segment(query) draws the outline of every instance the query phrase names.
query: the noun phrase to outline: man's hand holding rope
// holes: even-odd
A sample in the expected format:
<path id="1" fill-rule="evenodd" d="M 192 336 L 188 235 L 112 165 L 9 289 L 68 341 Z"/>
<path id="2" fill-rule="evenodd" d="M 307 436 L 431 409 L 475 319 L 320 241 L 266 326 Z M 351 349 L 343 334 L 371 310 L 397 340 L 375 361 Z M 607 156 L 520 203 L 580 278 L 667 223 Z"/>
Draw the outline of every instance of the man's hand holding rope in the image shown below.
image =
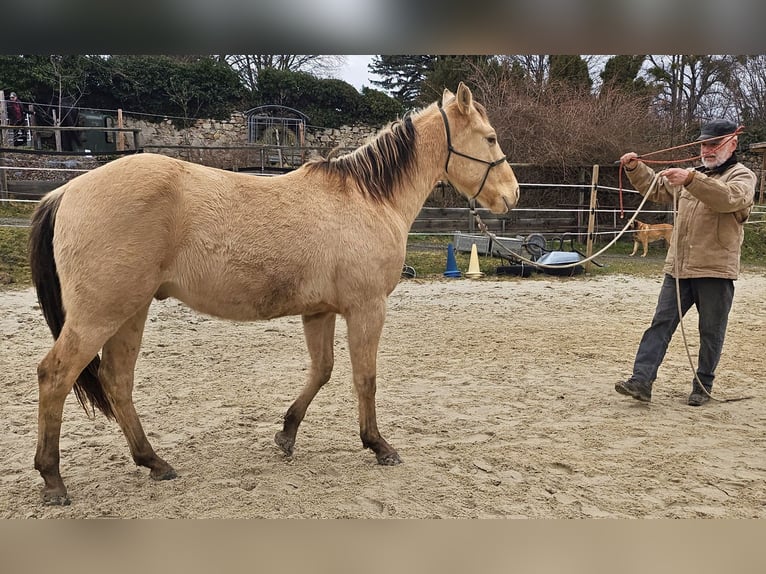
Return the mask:
<path id="1" fill-rule="evenodd" d="M 658 172 L 658 176 L 665 178 L 670 185 L 677 186 L 684 186 L 689 184 L 694 178 L 695 171 L 683 168 L 671 167 Z M 629 152 L 620 157 L 620 164 L 628 171 L 632 171 L 637 167 L 638 163 L 642 159 L 634 152 Z"/>
<path id="2" fill-rule="evenodd" d="M 638 164 L 639 158 L 638 154 L 634 152 L 628 152 L 621 156 L 620 160 L 620 164 L 628 171 L 632 171 L 636 168 Z"/>

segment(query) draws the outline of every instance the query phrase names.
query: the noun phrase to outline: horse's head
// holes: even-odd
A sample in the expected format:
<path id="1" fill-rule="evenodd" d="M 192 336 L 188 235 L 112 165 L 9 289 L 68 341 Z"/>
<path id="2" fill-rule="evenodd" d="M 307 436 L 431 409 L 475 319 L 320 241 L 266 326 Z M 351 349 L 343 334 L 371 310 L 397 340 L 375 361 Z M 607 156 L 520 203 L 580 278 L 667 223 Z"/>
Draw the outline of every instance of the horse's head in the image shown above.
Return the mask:
<path id="1" fill-rule="evenodd" d="M 517 204 L 519 196 L 519 186 L 514 173 L 498 143 L 496 133 L 489 121 L 485 109 L 481 104 L 474 102 L 470 89 L 461 81 L 456 95 L 445 89 L 440 108 L 446 131 L 448 151 L 445 166 L 446 178 L 462 194 L 470 199 L 475 199 L 483 206 L 495 213 L 505 213 Z"/>

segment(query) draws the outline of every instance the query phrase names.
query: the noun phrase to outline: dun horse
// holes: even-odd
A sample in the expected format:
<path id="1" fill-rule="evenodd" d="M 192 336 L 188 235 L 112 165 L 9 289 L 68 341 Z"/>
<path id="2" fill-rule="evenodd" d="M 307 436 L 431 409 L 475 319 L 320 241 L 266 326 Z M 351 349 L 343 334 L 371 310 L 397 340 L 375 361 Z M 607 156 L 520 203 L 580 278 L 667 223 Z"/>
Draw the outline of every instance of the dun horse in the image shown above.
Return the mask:
<path id="1" fill-rule="evenodd" d="M 38 365 L 39 398 L 38 439 L 34 465 L 44 479 L 43 500 L 50 505 L 70 503 L 59 469 L 59 443 L 64 402 L 72 388 L 85 409 L 95 407 L 117 422 L 126 437 L 134 463 L 149 468 L 151 479 L 173 479 L 177 473 L 150 446 L 133 404 L 134 369 L 151 300 L 175 297 L 201 313 L 236 320 L 260 320 L 300 314 L 311 362 L 306 385 L 286 413 L 275 443 L 289 456 L 293 451 L 297 430 L 312 399 L 331 376 L 336 315 L 342 315 L 347 323 L 353 383 L 357 396 L 361 440 L 383 466 L 400 463 L 399 455 L 378 431 L 375 406 L 377 351 L 385 317 L 387 297 L 398 283 L 405 258 L 408 230 L 438 179 L 448 179 L 465 196 L 500 214 L 512 208 L 518 200 L 518 184 L 484 109 L 461 82 L 456 95 L 446 90 L 440 105 L 435 103 L 388 126 L 371 142 L 344 156 L 313 161 L 280 177 L 260 177 L 223 171 L 148 153 L 121 158 L 78 177 L 46 195 L 34 215 L 29 245 L 32 273 L 40 304 L 56 343 Z"/>

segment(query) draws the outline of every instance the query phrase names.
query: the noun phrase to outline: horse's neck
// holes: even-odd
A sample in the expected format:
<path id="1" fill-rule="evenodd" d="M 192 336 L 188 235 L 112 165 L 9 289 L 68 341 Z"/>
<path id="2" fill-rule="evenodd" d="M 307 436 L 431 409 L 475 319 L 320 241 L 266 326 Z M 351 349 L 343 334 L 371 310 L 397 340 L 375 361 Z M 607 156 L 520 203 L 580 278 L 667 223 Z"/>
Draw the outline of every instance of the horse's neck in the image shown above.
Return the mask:
<path id="1" fill-rule="evenodd" d="M 432 109 L 427 109 L 420 116 L 413 119 L 417 135 L 417 160 L 413 168 L 409 182 L 404 182 L 395 199 L 397 209 L 407 224 L 411 226 L 443 172 L 447 150 L 446 137 L 443 122 L 435 104 Z"/>

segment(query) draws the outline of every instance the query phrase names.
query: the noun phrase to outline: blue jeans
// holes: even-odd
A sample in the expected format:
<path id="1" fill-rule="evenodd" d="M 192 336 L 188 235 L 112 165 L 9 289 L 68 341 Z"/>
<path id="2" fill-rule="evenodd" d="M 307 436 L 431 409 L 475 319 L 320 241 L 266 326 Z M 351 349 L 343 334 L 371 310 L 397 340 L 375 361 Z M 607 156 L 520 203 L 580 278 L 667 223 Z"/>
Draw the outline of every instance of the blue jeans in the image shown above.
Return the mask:
<path id="1" fill-rule="evenodd" d="M 734 293 L 734 281 L 730 279 L 712 278 L 679 279 L 681 311 L 684 316 L 694 303 L 698 312 L 700 341 L 697 374 L 700 381 L 708 390 L 712 389 L 716 368 L 720 359 Z M 653 383 L 656 378 L 659 367 L 663 360 L 672 336 L 680 322 L 676 292 L 676 280 L 671 276 L 666 274 L 661 288 L 655 313 L 650 326 L 644 333 L 637 352 L 633 369 L 633 378 L 640 381 Z"/>

